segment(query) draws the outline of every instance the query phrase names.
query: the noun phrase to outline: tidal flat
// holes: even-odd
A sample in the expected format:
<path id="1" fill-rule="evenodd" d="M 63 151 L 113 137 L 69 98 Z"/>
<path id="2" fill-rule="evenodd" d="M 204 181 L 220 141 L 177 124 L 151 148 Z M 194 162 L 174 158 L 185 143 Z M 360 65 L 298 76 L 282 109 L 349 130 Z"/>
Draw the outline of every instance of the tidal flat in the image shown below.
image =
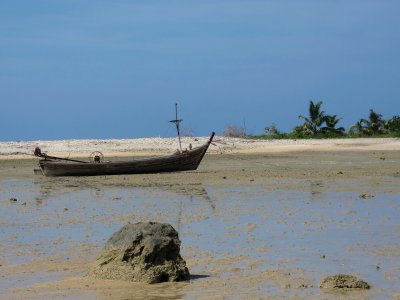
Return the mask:
<path id="1" fill-rule="evenodd" d="M 197 171 L 167 174 L 48 178 L 32 174 L 37 160 L 0 160 L 0 299 L 264 299 L 338 299 L 400 299 L 400 189 L 400 153 L 396 151 L 300 151 L 283 153 L 221 154 L 207 155 Z M 97 257 L 108 238 L 126 223 L 153 221 L 170 223 L 179 233 L 181 241 L 181 253 L 191 273 L 191 281 L 150 285 L 117 281 L 95 280 L 84 276 L 89 264 Z M 317 286 L 325 277 L 338 273 L 352 274 L 371 284 L 371 290 L 322 290 Z"/>

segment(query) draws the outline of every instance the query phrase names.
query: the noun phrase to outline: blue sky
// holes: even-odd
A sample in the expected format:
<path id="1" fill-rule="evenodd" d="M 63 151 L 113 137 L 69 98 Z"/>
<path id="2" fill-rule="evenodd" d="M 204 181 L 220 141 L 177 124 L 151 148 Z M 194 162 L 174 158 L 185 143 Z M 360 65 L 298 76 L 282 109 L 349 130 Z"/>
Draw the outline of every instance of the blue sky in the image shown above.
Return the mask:
<path id="1" fill-rule="evenodd" d="M 323 108 L 327 113 L 339 115 L 342 119 L 339 125 L 348 128 L 359 119 L 367 116 L 371 107 L 387 118 L 400 114 L 400 32 L 400 1 L 283 1 L 221 1 L 213 0 L 191 1 L 161 1 L 43 0 L 27 1 L 0 1 L 0 140 L 72 139 L 85 138 L 128 138 L 150 136 L 170 136 L 175 134 L 173 125 L 166 122 L 174 116 L 174 103 L 178 102 L 184 129 L 198 135 L 207 135 L 213 130 L 220 134 L 229 124 L 244 125 L 249 133 L 262 133 L 265 127 L 274 122 L 284 132 L 301 123 L 297 116 L 306 113 L 309 101 L 324 100 Z"/>

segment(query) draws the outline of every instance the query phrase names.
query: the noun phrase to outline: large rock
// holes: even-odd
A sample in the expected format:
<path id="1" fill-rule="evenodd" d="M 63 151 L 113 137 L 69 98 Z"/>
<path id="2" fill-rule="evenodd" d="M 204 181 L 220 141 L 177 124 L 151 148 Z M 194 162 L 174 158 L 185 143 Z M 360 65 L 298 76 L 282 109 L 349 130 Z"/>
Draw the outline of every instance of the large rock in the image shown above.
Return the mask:
<path id="1" fill-rule="evenodd" d="M 351 275 L 341 274 L 336 274 L 338 275 L 329 276 L 324 279 L 320 284 L 320 288 L 350 288 L 365 289 L 369 289 L 370 285 L 364 281 L 360 280 L 356 277 Z"/>
<path id="2" fill-rule="evenodd" d="M 150 283 L 156 283 L 172 281 L 182 281 L 190 279 L 190 275 L 185 262 L 180 255 L 180 242 L 177 231 L 170 225 L 165 223 L 145 222 L 146 223 L 127 224 L 118 231 L 113 234 L 106 244 L 100 256 L 89 270 L 87 275 L 99 279 L 111 279 Z"/>

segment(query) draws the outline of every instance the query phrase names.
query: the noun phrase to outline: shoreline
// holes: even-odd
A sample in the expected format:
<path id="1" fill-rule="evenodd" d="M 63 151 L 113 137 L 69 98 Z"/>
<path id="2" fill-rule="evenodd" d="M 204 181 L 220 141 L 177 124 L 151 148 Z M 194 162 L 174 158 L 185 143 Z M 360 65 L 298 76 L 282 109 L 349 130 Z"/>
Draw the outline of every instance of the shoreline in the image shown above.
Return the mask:
<path id="1" fill-rule="evenodd" d="M 87 157 L 92 151 L 101 151 L 105 156 L 112 157 L 125 157 L 165 155 L 174 152 L 178 147 L 177 138 L 140 138 L 136 139 L 82 140 L 29 141 L 25 142 L 0 142 L 0 160 L 27 159 L 32 159 L 32 154 L 35 147 L 40 147 L 42 151 L 54 156 L 67 157 Z M 400 138 L 365 138 L 343 139 L 316 139 L 294 140 L 262 140 L 235 138 L 216 136 L 208 151 L 208 154 L 219 154 L 223 153 L 242 154 L 254 154 L 288 152 L 322 152 L 359 151 L 400 151 Z M 188 148 L 190 143 L 194 148 L 203 144 L 208 140 L 208 137 L 182 137 L 182 148 Z"/>

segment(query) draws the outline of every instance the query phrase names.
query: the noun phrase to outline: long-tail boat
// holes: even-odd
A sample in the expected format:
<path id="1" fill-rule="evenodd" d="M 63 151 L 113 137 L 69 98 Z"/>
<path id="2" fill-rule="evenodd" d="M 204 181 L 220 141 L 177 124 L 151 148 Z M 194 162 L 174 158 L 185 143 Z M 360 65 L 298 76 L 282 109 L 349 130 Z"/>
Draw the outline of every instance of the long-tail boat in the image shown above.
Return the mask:
<path id="1" fill-rule="evenodd" d="M 39 147 L 35 148 L 34 156 L 42 158 L 39 162 L 39 166 L 42 174 L 46 176 L 85 176 L 108 175 L 133 174 L 159 173 L 166 172 L 188 171 L 197 169 L 214 137 L 214 131 L 207 142 L 199 147 L 182 151 L 179 129 L 179 125 L 181 121 L 177 117 L 177 105 L 176 108 L 176 119 L 169 122 L 175 123 L 178 133 L 180 150 L 171 155 L 136 159 L 125 161 L 104 161 L 102 153 L 97 151 L 92 153 L 88 162 L 79 160 L 50 156 L 45 153 L 42 153 Z"/>

